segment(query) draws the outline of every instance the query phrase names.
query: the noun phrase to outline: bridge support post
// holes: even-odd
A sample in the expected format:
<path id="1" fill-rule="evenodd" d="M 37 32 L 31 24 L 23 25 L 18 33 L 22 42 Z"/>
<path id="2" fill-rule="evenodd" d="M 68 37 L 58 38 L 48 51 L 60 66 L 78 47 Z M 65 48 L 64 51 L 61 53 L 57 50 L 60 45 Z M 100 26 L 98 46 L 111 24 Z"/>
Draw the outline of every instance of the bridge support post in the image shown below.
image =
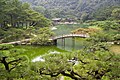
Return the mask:
<path id="1" fill-rule="evenodd" d="M 65 37 L 63 40 L 63 45 L 65 48 Z"/>
<path id="2" fill-rule="evenodd" d="M 74 51 L 75 45 L 75 37 L 72 37 L 72 45 Z"/>
<path id="3" fill-rule="evenodd" d="M 53 41 L 53 45 L 56 45 L 57 47 L 57 39 Z"/>
<path id="4" fill-rule="evenodd" d="M 65 48 L 65 38 L 62 38 L 62 47 Z"/>

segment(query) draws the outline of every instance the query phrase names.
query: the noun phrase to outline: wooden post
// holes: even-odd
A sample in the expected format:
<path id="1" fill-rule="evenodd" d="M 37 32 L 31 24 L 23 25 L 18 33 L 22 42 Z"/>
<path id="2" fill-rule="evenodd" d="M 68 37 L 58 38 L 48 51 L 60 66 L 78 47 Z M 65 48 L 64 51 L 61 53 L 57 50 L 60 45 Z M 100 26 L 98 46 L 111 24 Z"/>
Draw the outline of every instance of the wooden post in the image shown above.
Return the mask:
<path id="1" fill-rule="evenodd" d="M 64 43 L 63 37 L 63 33 L 62 36 L 62 47 L 63 45 L 63 41 Z"/>
<path id="2" fill-rule="evenodd" d="M 63 43 L 64 41 L 62 37 L 62 39 L 62 45 L 63 47 Z"/>
<path id="3" fill-rule="evenodd" d="M 65 50 L 65 38 L 63 37 L 63 33 L 62 36 L 62 45 Z"/>
<path id="4" fill-rule="evenodd" d="M 63 45 L 65 48 L 65 38 L 62 40 L 64 41 Z"/>
<path id="5" fill-rule="evenodd" d="M 72 45 L 74 51 L 75 45 L 75 37 L 72 37 Z"/>
<path id="6" fill-rule="evenodd" d="M 62 38 L 62 48 L 65 49 L 65 38 Z"/>

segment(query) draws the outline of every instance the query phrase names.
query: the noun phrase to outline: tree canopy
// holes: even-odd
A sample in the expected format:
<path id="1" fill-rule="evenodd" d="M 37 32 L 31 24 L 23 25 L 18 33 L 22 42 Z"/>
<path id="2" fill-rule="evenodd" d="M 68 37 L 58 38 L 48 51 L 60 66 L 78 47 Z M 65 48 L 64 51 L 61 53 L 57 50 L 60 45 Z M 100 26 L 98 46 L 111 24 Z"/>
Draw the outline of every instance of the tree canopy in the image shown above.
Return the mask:
<path id="1" fill-rule="evenodd" d="M 120 71 L 118 70 L 119 68 L 119 57 L 115 56 L 115 55 L 110 53 L 106 51 L 104 52 L 100 52 L 100 51 L 93 53 L 95 54 L 91 53 L 87 53 L 83 51 L 77 51 L 79 52 L 69 53 L 63 54 L 65 53 L 57 54 L 53 54 L 43 57 L 44 60 L 45 58 L 45 62 L 37 62 L 33 65 L 36 65 L 36 68 L 34 68 L 34 71 L 38 72 L 43 80 L 47 77 L 51 79 L 54 78 L 52 79 L 56 78 L 60 79 L 60 75 L 70 77 L 71 79 L 78 80 L 95 80 L 102 79 L 100 80 L 109 79 L 107 80 L 113 79 L 117 79 L 115 80 L 119 79 L 120 75 L 119 74 Z"/>
<path id="2" fill-rule="evenodd" d="M 51 26 L 51 21 L 43 16 L 41 13 L 37 12 L 31 8 L 29 4 L 27 3 L 23 3 L 18 0 L 4 0 L 0 1 L 0 28 L 1 33 L 0 34 L 0 40 L 1 38 L 0 42 L 8 42 L 16 40 L 22 40 L 20 39 L 30 38 L 33 33 L 35 29 L 44 28 L 42 27 L 47 27 Z M 31 31 L 31 35 L 30 33 Z"/>
<path id="3" fill-rule="evenodd" d="M 42 13 L 48 18 L 60 17 L 61 18 L 68 18 L 68 16 L 69 16 L 83 20 L 83 21 L 91 19 L 104 20 L 105 20 L 109 17 L 110 17 L 112 12 L 115 12 L 111 10 L 113 10 L 116 8 L 112 6 L 119 6 L 120 2 L 119 0 L 21 0 L 22 2 L 26 2 L 30 3 L 33 9 Z"/>
<path id="4" fill-rule="evenodd" d="M 1 75 L 0 79 L 5 79 L 10 80 L 14 78 L 14 79 L 17 78 L 21 78 L 27 75 L 23 75 L 26 74 L 28 65 L 28 61 L 27 57 L 22 55 L 22 53 L 25 51 L 21 49 L 15 49 L 13 45 L 9 45 L 5 44 L 7 45 L 1 44 L 0 47 L 0 77 Z"/>

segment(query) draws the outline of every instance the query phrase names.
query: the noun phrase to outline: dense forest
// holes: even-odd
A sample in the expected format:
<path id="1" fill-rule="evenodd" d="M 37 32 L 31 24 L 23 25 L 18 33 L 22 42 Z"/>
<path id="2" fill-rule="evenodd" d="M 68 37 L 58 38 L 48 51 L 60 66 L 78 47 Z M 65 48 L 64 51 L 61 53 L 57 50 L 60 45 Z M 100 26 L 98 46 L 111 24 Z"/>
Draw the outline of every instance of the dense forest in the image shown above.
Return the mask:
<path id="1" fill-rule="evenodd" d="M 97 19 L 102 20 L 107 18 L 110 17 L 110 14 L 113 9 L 114 11 L 114 8 L 119 6 L 120 2 L 119 0 L 20 0 L 24 2 L 28 2 L 30 3 L 32 8 L 37 11 L 43 13 L 46 17 L 51 18 L 58 17 L 65 18 L 70 17 L 68 18 L 73 18 L 84 19 L 82 18 L 91 19 Z M 105 17 L 106 16 L 108 17 Z"/>
<path id="2" fill-rule="evenodd" d="M 120 0 L 0 0 L 0 80 L 120 80 Z M 71 22 L 65 22 L 61 20 L 62 24 L 55 24 L 51 19 L 54 18 L 68 18 L 77 19 L 76 24 L 68 24 Z M 69 39 L 63 38 L 65 33 L 72 34 L 71 43 Z M 65 44 L 74 44 L 70 50 L 65 50 Z M 55 38 L 57 38 L 56 34 L 62 35 L 61 43 Z M 78 37 L 72 35 L 82 35 L 82 37 Z M 59 44 L 62 45 L 62 48 L 58 48 Z M 79 46 L 79 43 L 83 43 L 81 45 L 82 47 Z M 87 35 L 89 37 L 83 37 L 83 36 Z M 76 45 L 77 49 L 74 48 Z M 37 58 L 37 61 L 34 60 Z M 66 39 L 66 43 L 64 42 Z"/>

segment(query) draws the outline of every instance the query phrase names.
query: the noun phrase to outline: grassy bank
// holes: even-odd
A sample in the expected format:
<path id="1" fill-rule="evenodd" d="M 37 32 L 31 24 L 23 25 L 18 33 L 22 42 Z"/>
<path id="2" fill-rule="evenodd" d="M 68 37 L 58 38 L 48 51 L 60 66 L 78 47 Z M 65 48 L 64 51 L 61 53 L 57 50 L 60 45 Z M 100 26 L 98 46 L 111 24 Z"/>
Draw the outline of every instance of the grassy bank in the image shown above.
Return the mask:
<path id="1" fill-rule="evenodd" d="M 116 54 L 120 54 L 120 45 L 112 45 L 110 49 L 110 51 L 115 53 Z"/>

